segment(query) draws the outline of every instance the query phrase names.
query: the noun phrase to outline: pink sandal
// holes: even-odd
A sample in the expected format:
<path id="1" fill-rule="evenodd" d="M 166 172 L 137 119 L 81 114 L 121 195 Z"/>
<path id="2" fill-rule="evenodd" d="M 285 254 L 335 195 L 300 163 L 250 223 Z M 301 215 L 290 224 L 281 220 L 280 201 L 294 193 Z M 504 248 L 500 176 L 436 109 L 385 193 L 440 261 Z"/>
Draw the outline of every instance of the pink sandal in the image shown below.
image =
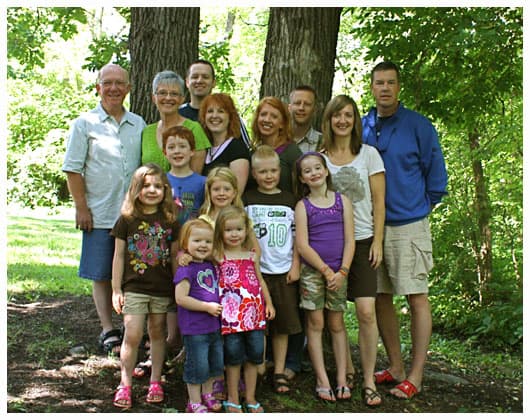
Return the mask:
<path id="1" fill-rule="evenodd" d="M 187 406 L 186 407 L 186 412 L 189 413 L 206 413 L 209 411 L 208 410 L 205 406 L 200 403 L 194 403 L 188 402 Z"/>
<path id="2" fill-rule="evenodd" d="M 201 399 L 204 406 L 206 406 L 209 412 L 217 412 L 221 411 L 222 407 L 222 405 L 219 400 L 218 400 L 214 397 L 212 393 L 201 394 Z"/>
<path id="3" fill-rule="evenodd" d="M 114 397 L 113 405 L 120 408 L 127 409 L 131 408 L 132 404 L 132 386 L 119 385 Z"/>
<path id="4" fill-rule="evenodd" d="M 157 382 L 150 382 L 147 395 L 146 400 L 149 403 L 161 403 L 164 399 L 164 392 L 160 381 L 155 381 Z"/>
<path id="5" fill-rule="evenodd" d="M 215 379 L 213 383 L 212 392 L 213 396 L 218 400 L 226 400 L 227 398 L 226 392 L 225 389 L 225 384 L 224 379 Z"/>

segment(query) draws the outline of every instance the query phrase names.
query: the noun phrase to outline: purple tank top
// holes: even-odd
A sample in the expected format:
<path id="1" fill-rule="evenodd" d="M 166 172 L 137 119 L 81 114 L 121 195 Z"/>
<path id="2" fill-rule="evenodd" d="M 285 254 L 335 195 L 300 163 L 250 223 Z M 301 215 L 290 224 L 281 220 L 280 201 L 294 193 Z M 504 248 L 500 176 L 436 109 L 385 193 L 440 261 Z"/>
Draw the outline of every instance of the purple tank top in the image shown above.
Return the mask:
<path id="1" fill-rule="evenodd" d="M 334 272 L 338 271 L 341 266 L 344 246 L 344 234 L 343 205 L 340 193 L 335 192 L 335 202 L 331 207 L 325 208 L 320 208 L 313 205 L 307 198 L 303 198 L 307 216 L 309 245 L 318 253 L 321 258 Z M 313 267 L 319 270 L 320 267 Z M 306 263 L 302 258 L 303 262 Z"/>

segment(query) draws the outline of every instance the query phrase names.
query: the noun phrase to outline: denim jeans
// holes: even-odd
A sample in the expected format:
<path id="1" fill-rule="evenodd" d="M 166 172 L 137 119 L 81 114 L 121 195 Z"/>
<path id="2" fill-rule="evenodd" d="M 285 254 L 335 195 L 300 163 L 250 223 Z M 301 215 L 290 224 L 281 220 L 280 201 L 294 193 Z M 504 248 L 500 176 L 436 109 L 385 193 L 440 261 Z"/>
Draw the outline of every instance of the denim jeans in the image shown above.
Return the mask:
<path id="1" fill-rule="evenodd" d="M 210 378 L 221 376 L 224 370 L 223 349 L 223 340 L 220 331 L 213 332 L 215 333 L 192 335 L 183 335 L 183 341 L 186 352 L 186 359 L 184 364 L 183 377 L 184 382 L 190 384 L 203 384 Z"/>

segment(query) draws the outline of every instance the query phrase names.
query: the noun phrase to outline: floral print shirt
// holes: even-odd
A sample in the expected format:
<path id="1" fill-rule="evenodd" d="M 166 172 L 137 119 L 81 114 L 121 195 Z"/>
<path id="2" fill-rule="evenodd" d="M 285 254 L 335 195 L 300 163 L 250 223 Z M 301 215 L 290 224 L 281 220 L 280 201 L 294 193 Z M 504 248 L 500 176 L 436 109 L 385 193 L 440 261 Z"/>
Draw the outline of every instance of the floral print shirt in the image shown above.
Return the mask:
<path id="1" fill-rule="evenodd" d="M 178 222 L 169 223 L 163 221 L 163 215 L 158 212 L 154 214 L 145 215 L 140 218 L 127 218 L 121 215 L 111 232 L 114 237 L 124 240 L 126 243 L 124 259 L 124 273 L 122 281 L 122 291 L 140 293 L 152 296 L 172 296 L 174 291 L 171 261 L 171 244 L 178 238 Z"/>
<path id="2" fill-rule="evenodd" d="M 219 264 L 220 276 L 219 282 L 220 292 L 220 302 L 223 307 L 221 317 L 221 332 L 223 335 L 254 330 L 263 330 L 266 326 L 265 303 L 260 283 L 256 273 L 253 258 L 252 252 L 248 259 L 225 259 Z"/>

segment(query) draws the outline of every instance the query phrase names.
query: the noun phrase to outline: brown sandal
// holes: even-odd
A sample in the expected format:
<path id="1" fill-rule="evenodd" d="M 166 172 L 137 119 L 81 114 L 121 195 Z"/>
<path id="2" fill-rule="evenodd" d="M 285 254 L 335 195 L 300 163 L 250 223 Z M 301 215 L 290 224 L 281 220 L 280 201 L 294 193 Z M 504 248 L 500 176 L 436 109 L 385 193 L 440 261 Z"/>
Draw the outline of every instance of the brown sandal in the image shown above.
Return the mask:
<path id="1" fill-rule="evenodd" d="M 289 392 L 290 390 L 289 381 L 286 375 L 281 373 L 277 374 L 273 374 L 273 387 L 275 392 L 279 394 L 285 394 Z M 285 390 L 280 390 L 283 388 Z"/>
<path id="2" fill-rule="evenodd" d="M 375 390 L 371 388 L 367 387 L 366 387 L 361 390 L 363 400 L 365 405 L 369 407 L 374 408 L 378 406 L 382 403 L 382 399 L 381 394 L 380 394 Z M 375 403 L 370 403 L 372 402 L 379 397 L 379 402 Z"/>

